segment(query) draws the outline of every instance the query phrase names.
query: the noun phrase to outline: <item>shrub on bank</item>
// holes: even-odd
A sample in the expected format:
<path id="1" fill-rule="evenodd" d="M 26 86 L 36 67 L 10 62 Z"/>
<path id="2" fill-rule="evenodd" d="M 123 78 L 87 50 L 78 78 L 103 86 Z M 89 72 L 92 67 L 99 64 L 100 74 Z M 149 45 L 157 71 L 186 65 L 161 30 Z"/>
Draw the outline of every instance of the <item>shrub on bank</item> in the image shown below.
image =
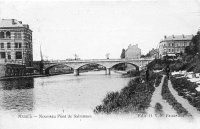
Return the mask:
<path id="1" fill-rule="evenodd" d="M 182 106 L 181 104 L 177 102 L 177 101 L 171 93 L 168 87 L 168 79 L 165 77 L 163 85 L 161 94 L 162 94 L 163 99 L 167 101 L 177 112 L 177 114 L 183 116 L 190 115 L 187 110 L 183 107 Z"/>
<path id="2" fill-rule="evenodd" d="M 162 105 L 160 103 L 156 103 L 155 108 L 155 112 L 158 114 L 163 115 L 164 114 Z"/>
<path id="3" fill-rule="evenodd" d="M 151 98 L 154 91 L 155 90 L 154 85 L 156 79 L 158 75 L 154 75 L 154 74 L 150 77 L 150 81 L 146 82 L 145 83 L 144 78 L 140 77 L 138 77 L 134 79 L 129 81 L 128 85 L 125 87 L 119 92 L 112 92 L 108 93 L 104 99 L 103 98 L 102 104 L 96 107 L 94 111 L 96 113 L 106 113 L 106 114 L 123 112 L 125 113 L 130 112 L 145 113 L 145 111 L 150 105 Z"/>
<path id="4" fill-rule="evenodd" d="M 163 75 L 157 74 L 156 80 L 155 83 L 155 87 L 158 87 L 161 82 L 162 76 Z"/>
<path id="5" fill-rule="evenodd" d="M 128 75 L 132 77 L 137 76 L 141 75 L 140 74 L 140 71 L 135 70 L 131 70 L 127 72 Z"/>
<path id="6" fill-rule="evenodd" d="M 183 98 L 187 99 L 191 105 L 192 105 L 198 109 L 196 110 L 199 110 L 200 112 L 200 94 L 195 88 L 199 86 L 195 83 L 189 81 L 185 78 L 179 78 L 171 77 L 171 80 L 173 88 L 177 91 L 179 96 L 183 96 Z"/>
<path id="7" fill-rule="evenodd" d="M 185 78 L 179 78 L 171 77 L 171 81 L 174 89 L 176 89 L 178 91 L 183 91 L 185 89 L 188 91 L 195 93 L 197 93 L 196 89 L 194 89 L 198 87 L 198 85 L 194 83 L 189 81 Z"/>

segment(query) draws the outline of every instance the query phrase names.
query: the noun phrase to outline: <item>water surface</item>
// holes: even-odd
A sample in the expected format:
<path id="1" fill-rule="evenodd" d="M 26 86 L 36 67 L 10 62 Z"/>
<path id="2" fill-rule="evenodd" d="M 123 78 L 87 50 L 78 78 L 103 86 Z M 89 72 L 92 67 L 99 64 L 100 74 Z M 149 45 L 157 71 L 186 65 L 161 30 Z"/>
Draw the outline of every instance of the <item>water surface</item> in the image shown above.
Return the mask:
<path id="1" fill-rule="evenodd" d="M 108 92 L 115 91 L 119 91 L 126 85 L 130 78 L 122 78 L 120 74 L 112 72 L 112 75 L 105 75 L 105 71 L 99 71 L 95 72 L 80 73 L 80 76 L 75 76 L 71 74 L 53 76 L 28 79 L 19 79 L 4 81 L 0 81 L 0 110 L 2 113 L 21 112 L 49 112 L 65 110 L 73 110 L 77 112 L 81 111 L 88 112 L 92 112 L 95 107 L 100 104 Z"/>

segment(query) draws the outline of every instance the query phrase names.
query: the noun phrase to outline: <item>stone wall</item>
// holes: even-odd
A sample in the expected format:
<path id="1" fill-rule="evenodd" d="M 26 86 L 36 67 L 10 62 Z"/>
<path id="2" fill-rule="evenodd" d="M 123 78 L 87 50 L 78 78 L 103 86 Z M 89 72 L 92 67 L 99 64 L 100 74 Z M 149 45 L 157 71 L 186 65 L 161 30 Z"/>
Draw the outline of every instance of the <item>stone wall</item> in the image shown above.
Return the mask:
<path id="1" fill-rule="evenodd" d="M 5 65 L 0 65 L 0 71 L 1 69 L 0 76 L 0 77 L 4 77 L 19 76 L 25 76 L 26 74 L 26 69 L 25 65 L 13 64 L 7 64 Z"/>

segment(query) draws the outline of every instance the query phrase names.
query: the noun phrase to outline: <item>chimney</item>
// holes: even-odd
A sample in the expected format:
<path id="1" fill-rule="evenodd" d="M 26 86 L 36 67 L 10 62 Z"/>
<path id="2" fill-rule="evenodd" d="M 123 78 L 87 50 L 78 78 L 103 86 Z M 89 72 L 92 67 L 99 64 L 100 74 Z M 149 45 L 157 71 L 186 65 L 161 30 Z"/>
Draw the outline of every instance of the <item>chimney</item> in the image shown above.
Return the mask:
<path id="1" fill-rule="evenodd" d="M 22 24 L 22 21 L 17 21 L 21 24 Z"/>
<path id="2" fill-rule="evenodd" d="M 168 37 L 165 35 L 164 38 L 165 39 Z"/>
<path id="3" fill-rule="evenodd" d="M 12 25 L 16 24 L 15 19 L 12 19 Z"/>
<path id="4" fill-rule="evenodd" d="M 23 24 L 24 27 L 28 29 L 29 29 L 29 25 L 27 24 Z"/>
<path id="5" fill-rule="evenodd" d="M 184 33 L 183 35 L 182 33 L 183 37 L 184 39 L 185 37 Z"/>
<path id="6" fill-rule="evenodd" d="M 174 37 L 176 36 L 172 35 L 173 38 L 176 38 Z"/>

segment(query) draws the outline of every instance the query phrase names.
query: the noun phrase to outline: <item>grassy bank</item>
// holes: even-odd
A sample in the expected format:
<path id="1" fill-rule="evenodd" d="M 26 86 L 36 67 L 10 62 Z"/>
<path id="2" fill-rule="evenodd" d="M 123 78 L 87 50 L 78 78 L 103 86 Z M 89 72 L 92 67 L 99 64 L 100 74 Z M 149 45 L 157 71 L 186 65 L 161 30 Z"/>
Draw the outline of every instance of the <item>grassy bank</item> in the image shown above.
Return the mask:
<path id="1" fill-rule="evenodd" d="M 119 92 L 109 92 L 103 100 L 101 105 L 97 106 L 94 110 L 95 113 L 104 113 L 108 114 L 113 113 L 127 113 L 131 112 L 136 113 L 146 113 L 146 110 L 150 105 L 151 98 L 153 93 L 155 89 L 154 85 L 156 81 L 157 80 L 155 79 L 160 79 L 158 74 L 155 73 L 151 75 L 150 80 L 152 81 L 145 82 L 143 76 L 141 76 L 129 81 L 128 85 L 125 87 Z M 161 82 L 159 81 L 157 81 L 157 82 Z"/>
<path id="2" fill-rule="evenodd" d="M 182 106 L 174 97 L 171 93 L 168 87 L 168 81 L 167 77 L 165 77 L 163 85 L 161 94 L 162 94 L 163 99 L 167 101 L 174 109 L 177 113 L 177 114 L 181 116 L 185 116 L 190 115 L 187 110 L 183 107 Z"/>
<path id="3" fill-rule="evenodd" d="M 177 91 L 179 96 L 181 96 L 189 101 L 190 104 L 197 108 L 198 111 L 200 111 L 200 92 L 198 92 L 195 88 L 199 86 L 195 83 L 191 82 L 185 78 L 179 78 L 171 77 L 171 81 L 174 89 Z"/>

